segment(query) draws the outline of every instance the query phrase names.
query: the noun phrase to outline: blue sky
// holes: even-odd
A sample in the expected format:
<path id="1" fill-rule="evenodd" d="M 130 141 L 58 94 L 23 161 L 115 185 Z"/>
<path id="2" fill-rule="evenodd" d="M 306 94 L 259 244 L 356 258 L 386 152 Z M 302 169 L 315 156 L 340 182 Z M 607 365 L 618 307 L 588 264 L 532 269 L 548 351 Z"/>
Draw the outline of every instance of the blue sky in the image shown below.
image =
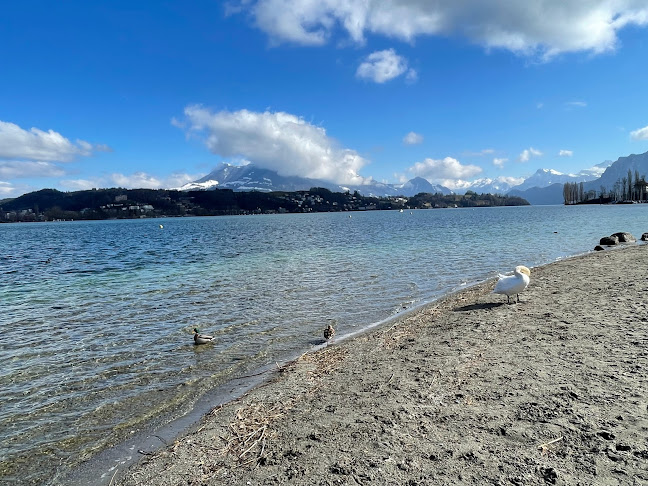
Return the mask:
<path id="1" fill-rule="evenodd" d="M 203 176 L 221 162 L 252 163 L 290 175 L 314 177 L 349 185 L 374 180 L 397 183 L 418 176 L 457 190 L 480 178 L 518 180 L 546 167 L 571 174 L 617 157 L 648 151 L 648 6 L 645 1 L 621 0 L 475 0 L 430 2 L 423 0 L 350 0 L 134 1 L 25 1 L 4 3 L 0 24 L 0 199 L 48 187 L 67 191 L 100 187 L 174 188 Z"/>

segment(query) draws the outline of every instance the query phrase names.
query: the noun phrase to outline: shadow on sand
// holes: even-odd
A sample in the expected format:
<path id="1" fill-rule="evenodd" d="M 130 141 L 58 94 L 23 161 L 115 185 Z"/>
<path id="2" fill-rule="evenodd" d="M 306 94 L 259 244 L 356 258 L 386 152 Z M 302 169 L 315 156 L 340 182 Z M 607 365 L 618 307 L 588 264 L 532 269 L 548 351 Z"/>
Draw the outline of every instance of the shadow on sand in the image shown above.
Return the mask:
<path id="1" fill-rule="evenodd" d="M 466 312 L 476 310 L 490 309 L 494 308 L 499 307 L 507 303 L 501 302 L 496 303 L 490 302 L 488 303 L 480 303 L 463 306 L 452 309 L 456 312 Z"/>

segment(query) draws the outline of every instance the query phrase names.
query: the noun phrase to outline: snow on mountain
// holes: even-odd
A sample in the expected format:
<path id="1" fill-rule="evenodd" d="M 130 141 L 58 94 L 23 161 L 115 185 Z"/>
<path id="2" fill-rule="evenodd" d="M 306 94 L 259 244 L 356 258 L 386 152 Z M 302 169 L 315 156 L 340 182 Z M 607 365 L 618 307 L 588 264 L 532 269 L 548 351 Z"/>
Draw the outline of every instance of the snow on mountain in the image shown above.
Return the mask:
<path id="1" fill-rule="evenodd" d="M 553 169 L 538 169 L 533 175 L 528 178 L 521 184 L 514 188 L 521 191 L 534 187 L 543 188 L 557 183 L 562 184 L 569 182 L 587 182 L 598 178 L 602 172 L 597 168 L 590 169 L 584 170 L 576 174 L 568 174 L 562 173 Z"/>
<path id="2" fill-rule="evenodd" d="M 198 190 L 205 190 L 218 188 L 219 182 L 215 180 L 210 179 L 203 182 L 199 182 L 197 181 L 188 183 L 176 189 L 181 191 Z"/>
<path id="3" fill-rule="evenodd" d="M 433 185 L 423 178 L 418 177 L 404 184 L 388 184 L 372 180 L 363 185 L 353 186 L 341 186 L 321 180 L 304 178 L 295 176 L 281 176 L 274 171 L 257 167 L 252 164 L 237 166 L 226 164 L 221 164 L 211 172 L 199 180 L 182 186 L 179 190 L 222 189 L 231 189 L 235 191 L 293 191 L 308 190 L 313 187 L 323 187 L 335 192 L 358 191 L 361 195 L 379 197 L 400 195 L 411 196 L 423 192 L 450 194 L 450 190 L 443 186 Z"/>
<path id="4" fill-rule="evenodd" d="M 607 161 L 574 174 L 567 174 L 551 169 L 540 169 L 525 180 L 510 177 L 484 178 L 468 182 L 453 191 L 443 185 L 436 185 L 421 177 L 416 177 L 402 184 L 390 184 L 369 180 L 366 184 L 355 186 L 342 186 L 320 180 L 291 176 L 282 176 L 274 171 L 257 167 L 252 164 L 238 166 L 222 163 L 211 172 L 199 180 L 182 186 L 179 190 L 188 190 L 231 189 L 235 191 L 293 191 L 308 190 L 313 187 L 323 187 L 335 192 L 358 191 L 361 195 L 380 197 L 401 195 L 407 197 L 422 193 L 462 194 L 469 190 L 479 193 L 506 194 L 525 196 L 525 192 L 538 204 L 559 204 L 560 195 L 556 183 L 561 185 L 567 182 L 585 182 L 591 184 L 598 184 L 598 177 L 610 187 L 621 176 L 626 175 L 628 168 L 632 170 L 638 169 L 643 176 L 648 171 L 648 153 L 621 158 L 616 162 Z M 611 182 L 607 184 L 609 178 Z"/>
<path id="5" fill-rule="evenodd" d="M 475 180 L 463 189 L 464 193 L 469 190 L 473 191 L 479 194 L 485 193 L 496 194 L 505 194 L 514 186 L 522 181 L 514 178 L 499 177 L 495 179 L 485 178 Z"/>

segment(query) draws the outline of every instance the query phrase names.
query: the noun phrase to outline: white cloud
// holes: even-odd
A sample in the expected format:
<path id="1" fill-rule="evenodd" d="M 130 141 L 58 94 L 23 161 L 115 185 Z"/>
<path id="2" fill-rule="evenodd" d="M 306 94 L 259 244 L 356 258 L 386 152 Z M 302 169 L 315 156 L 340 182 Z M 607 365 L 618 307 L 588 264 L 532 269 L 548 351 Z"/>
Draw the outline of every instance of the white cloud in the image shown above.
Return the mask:
<path id="1" fill-rule="evenodd" d="M 114 173 L 110 175 L 110 178 L 116 186 L 127 188 L 138 188 L 157 189 L 162 187 L 163 181 L 152 175 L 142 172 L 138 172 L 128 175 L 124 175 L 120 173 Z"/>
<path id="2" fill-rule="evenodd" d="M 493 163 L 496 167 L 501 168 L 503 168 L 504 164 L 504 163 L 508 161 L 508 158 L 495 158 L 493 159 Z"/>
<path id="3" fill-rule="evenodd" d="M 59 185 L 67 190 L 74 191 L 89 190 L 94 188 L 107 187 L 102 184 L 103 180 L 101 179 L 92 180 L 80 179 L 67 179 L 59 181 Z"/>
<path id="4" fill-rule="evenodd" d="M 381 35 L 412 42 L 419 36 L 462 36 L 487 49 L 500 48 L 524 55 L 537 55 L 545 59 L 567 52 L 589 51 L 596 54 L 614 50 L 618 44 L 618 31 L 629 25 L 645 26 L 648 22 L 648 7 L 644 0 L 543 0 L 531 2 L 492 0 L 466 0 L 459 2 L 431 2 L 427 0 L 241 0 L 228 3 L 228 13 L 250 12 L 256 26 L 268 34 L 273 43 L 289 42 L 304 45 L 325 45 L 341 30 L 356 44 L 365 44 L 365 34 Z"/>
<path id="5" fill-rule="evenodd" d="M 408 71 L 407 77 L 409 81 L 416 81 L 416 72 L 407 68 L 407 63 L 406 59 L 399 55 L 392 49 L 377 51 L 367 56 L 365 60 L 361 63 L 356 72 L 358 78 L 370 80 L 381 84 L 391 80 L 399 76 Z"/>
<path id="6" fill-rule="evenodd" d="M 204 142 L 210 151 L 223 157 L 240 157 L 248 160 L 258 166 L 276 171 L 281 175 L 288 176 L 293 175 L 326 180 L 342 184 L 361 184 L 366 180 L 357 173 L 368 162 L 354 150 L 340 147 L 338 143 L 327 135 L 324 128 L 310 124 L 299 117 L 285 112 L 221 111 L 216 113 L 200 106 L 188 106 L 184 111 L 189 132 L 204 137 Z"/>
<path id="7" fill-rule="evenodd" d="M 582 101 L 569 101 L 571 102 L 567 102 L 564 104 L 568 107 L 581 108 L 583 108 L 587 106 L 587 103 Z"/>
<path id="8" fill-rule="evenodd" d="M 61 187 L 71 190 L 86 190 L 94 188 L 121 187 L 130 189 L 135 188 L 157 189 L 176 188 L 198 179 L 205 174 L 195 174 L 175 173 L 168 176 L 160 178 L 144 172 L 137 172 L 132 174 L 113 173 L 107 176 L 87 179 L 66 179 L 59 181 Z"/>
<path id="9" fill-rule="evenodd" d="M 58 177 L 64 175 L 65 172 L 58 166 L 50 162 L 34 161 L 4 161 L 0 160 L 0 178 L 11 179 L 37 177 Z"/>
<path id="10" fill-rule="evenodd" d="M 69 162 L 79 156 L 90 156 L 94 150 L 110 150 L 106 145 L 95 146 L 83 140 L 78 140 L 74 143 L 54 130 L 43 131 L 37 128 L 32 128 L 28 131 L 13 123 L 0 121 L 0 159 L 23 159 L 43 161 Z"/>
<path id="11" fill-rule="evenodd" d="M 531 148 L 523 150 L 523 152 L 519 155 L 518 160 L 520 162 L 527 162 L 533 157 L 538 157 L 542 155 L 542 152 L 531 147 Z"/>
<path id="12" fill-rule="evenodd" d="M 573 155 L 573 151 L 569 150 L 567 150 L 561 149 L 559 152 L 559 156 L 563 156 L 570 157 Z"/>
<path id="13" fill-rule="evenodd" d="M 635 130 L 630 133 L 631 138 L 634 140 L 648 140 L 648 126 Z"/>
<path id="14" fill-rule="evenodd" d="M 496 150 L 488 148 L 490 149 L 483 149 L 477 152 L 469 151 L 465 151 L 462 155 L 469 157 L 475 157 L 475 156 L 479 157 L 489 155 L 491 155 L 495 153 L 495 151 Z"/>
<path id="15" fill-rule="evenodd" d="M 423 135 L 413 132 L 409 132 L 403 139 L 403 143 L 406 145 L 413 145 L 420 144 L 422 143 L 424 139 Z"/>
<path id="16" fill-rule="evenodd" d="M 0 196 L 3 198 L 13 198 L 39 189 L 41 188 L 36 188 L 27 184 L 17 184 L 13 182 L 0 181 Z"/>
<path id="17" fill-rule="evenodd" d="M 416 176 L 422 177 L 431 182 L 440 183 L 452 189 L 458 187 L 462 184 L 462 180 L 470 178 L 482 172 L 481 168 L 475 165 L 463 165 L 458 160 L 451 157 L 447 157 L 438 160 L 427 158 L 422 162 L 418 162 L 407 170 Z"/>
<path id="18" fill-rule="evenodd" d="M 15 189 L 14 188 L 10 183 L 2 181 L 0 181 L 0 195 L 4 197 L 11 197 Z"/>

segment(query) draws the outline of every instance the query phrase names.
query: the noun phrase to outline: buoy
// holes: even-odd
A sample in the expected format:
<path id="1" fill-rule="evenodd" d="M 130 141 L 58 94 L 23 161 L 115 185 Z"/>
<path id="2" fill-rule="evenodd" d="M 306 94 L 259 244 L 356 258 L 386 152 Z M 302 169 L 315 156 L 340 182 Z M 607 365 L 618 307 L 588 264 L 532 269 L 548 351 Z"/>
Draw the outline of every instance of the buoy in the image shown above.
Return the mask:
<path id="1" fill-rule="evenodd" d="M 163 229 L 163 225 L 161 223 L 159 226 L 160 229 Z"/>

